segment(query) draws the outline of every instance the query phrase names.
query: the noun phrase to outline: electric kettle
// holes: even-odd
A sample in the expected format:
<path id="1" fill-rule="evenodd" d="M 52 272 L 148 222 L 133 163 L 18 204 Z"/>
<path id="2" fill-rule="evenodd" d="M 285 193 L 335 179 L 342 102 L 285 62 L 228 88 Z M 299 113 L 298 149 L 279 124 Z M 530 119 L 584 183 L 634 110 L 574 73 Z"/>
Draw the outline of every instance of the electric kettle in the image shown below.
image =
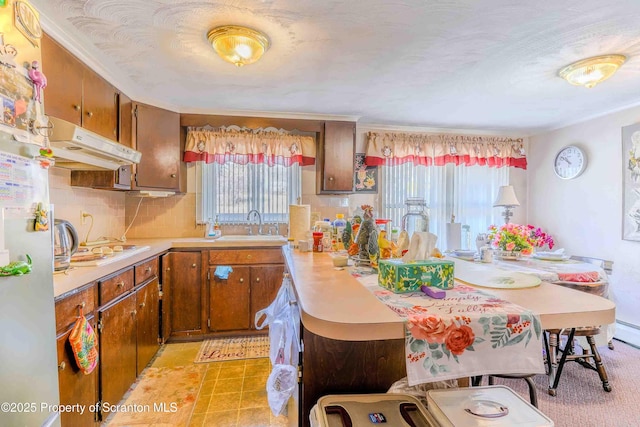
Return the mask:
<path id="1" fill-rule="evenodd" d="M 67 221 L 56 219 L 54 222 L 53 236 L 54 242 L 54 271 L 58 271 L 68 269 L 70 265 L 71 256 L 75 253 L 78 247 L 79 238 L 76 231 L 72 224 Z"/>

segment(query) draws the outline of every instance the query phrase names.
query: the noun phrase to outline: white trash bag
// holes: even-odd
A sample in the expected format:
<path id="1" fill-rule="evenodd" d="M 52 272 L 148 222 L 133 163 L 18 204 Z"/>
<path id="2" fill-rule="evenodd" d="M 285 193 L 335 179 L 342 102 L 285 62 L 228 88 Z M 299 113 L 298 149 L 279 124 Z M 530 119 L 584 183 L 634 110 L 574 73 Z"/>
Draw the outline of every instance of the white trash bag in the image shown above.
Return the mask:
<path id="1" fill-rule="evenodd" d="M 268 398 L 268 402 L 272 412 L 276 416 L 283 414 L 287 405 L 287 402 L 295 390 L 298 377 L 297 367 L 289 365 L 278 364 L 273 366 L 272 371 L 268 378 L 266 387 Z"/>

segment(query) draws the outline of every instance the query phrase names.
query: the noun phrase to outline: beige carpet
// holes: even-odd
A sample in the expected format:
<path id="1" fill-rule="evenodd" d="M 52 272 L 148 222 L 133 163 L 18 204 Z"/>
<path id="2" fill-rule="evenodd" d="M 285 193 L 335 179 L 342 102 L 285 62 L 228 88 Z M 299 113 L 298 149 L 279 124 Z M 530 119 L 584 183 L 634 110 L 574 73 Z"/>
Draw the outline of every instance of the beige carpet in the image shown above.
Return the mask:
<path id="1" fill-rule="evenodd" d="M 247 336 L 211 339 L 203 342 L 194 363 L 205 363 L 217 361 L 260 358 L 269 357 L 269 338 L 264 334 L 259 336 Z"/>
<path id="2" fill-rule="evenodd" d="M 537 392 L 539 409 L 555 422 L 555 427 L 640 427 L 640 405 L 638 401 L 638 390 L 640 390 L 640 350 L 619 341 L 614 341 L 615 349 L 611 350 L 605 347 L 598 347 L 613 391 L 605 392 L 596 372 L 586 369 L 574 362 L 567 363 L 561 377 L 557 390 L 557 396 L 553 397 L 547 394 L 548 385 L 546 376 L 539 375 L 534 378 Z M 524 380 L 506 379 L 495 378 L 495 384 L 503 384 L 515 390 L 528 401 L 528 390 Z"/>

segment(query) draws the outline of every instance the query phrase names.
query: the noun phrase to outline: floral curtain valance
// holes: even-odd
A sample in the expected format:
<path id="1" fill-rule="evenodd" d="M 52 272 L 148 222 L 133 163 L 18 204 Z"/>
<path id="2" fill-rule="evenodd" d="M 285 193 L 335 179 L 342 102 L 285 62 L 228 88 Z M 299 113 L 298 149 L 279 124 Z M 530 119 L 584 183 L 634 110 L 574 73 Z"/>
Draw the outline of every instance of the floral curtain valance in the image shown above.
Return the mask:
<path id="1" fill-rule="evenodd" d="M 485 165 L 491 167 L 514 167 L 526 169 L 527 163 L 523 139 L 493 136 L 481 136 L 446 134 L 376 133 L 369 131 L 366 153 L 365 163 L 370 166 L 385 165 L 395 165 L 411 162 L 415 164 L 429 166 L 433 165 L 440 166 L 449 163 L 468 165 Z"/>
<path id="2" fill-rule="evenodd" d="M 191 162 L 202 161 L 209 163 L 215 162 L 221 164 L 228 162 L 243 164 L 252 163 L 262 163 L 270 165 L 280 164 L 287 166 L 298 163 L 304 166 L 314 164 L 316 152 L 315 145 L 315 138 L 311 136 L 292 134 L 281 131 L 220 128 L 188 128 L 185 147 L 184 162 Z"/>

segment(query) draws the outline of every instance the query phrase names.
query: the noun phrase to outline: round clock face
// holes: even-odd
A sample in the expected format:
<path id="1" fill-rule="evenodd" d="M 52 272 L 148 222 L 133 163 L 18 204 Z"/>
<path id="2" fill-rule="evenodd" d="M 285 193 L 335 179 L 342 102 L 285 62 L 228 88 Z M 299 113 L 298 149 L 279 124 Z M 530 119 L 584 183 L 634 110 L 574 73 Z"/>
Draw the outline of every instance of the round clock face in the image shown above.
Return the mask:
<path id="1" fill-rule="evenodd" d="M 568 146 L 561 149 L 556 156 L 554 162 L 554 170 L 557 176 L 562 179 L 571 179 L 580 175 L 586 167 L 587 160 L 584 151 L 575 146 Z"/>

